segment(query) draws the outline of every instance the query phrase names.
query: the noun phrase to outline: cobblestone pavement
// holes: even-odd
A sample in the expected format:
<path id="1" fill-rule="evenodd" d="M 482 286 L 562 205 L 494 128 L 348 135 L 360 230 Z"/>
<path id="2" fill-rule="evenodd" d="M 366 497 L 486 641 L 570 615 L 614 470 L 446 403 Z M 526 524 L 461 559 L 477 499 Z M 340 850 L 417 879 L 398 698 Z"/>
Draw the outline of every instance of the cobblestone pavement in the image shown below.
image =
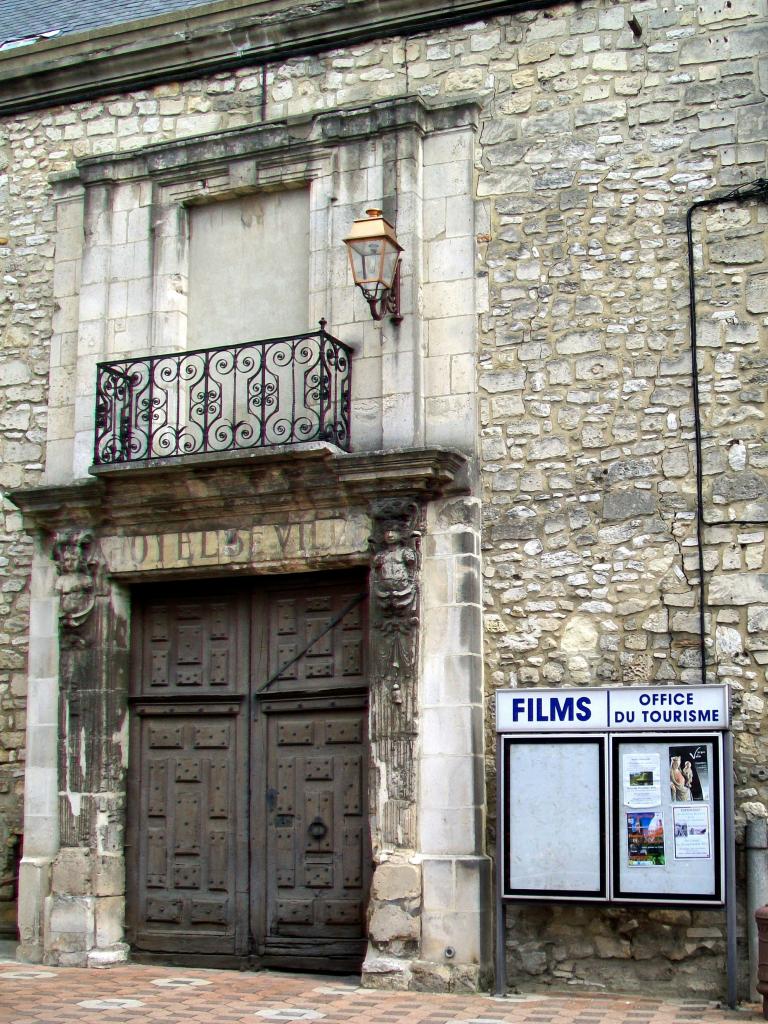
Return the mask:
<path id="1" fill-rule="evenodd" d="M 3 959 L 0 963 L 0 1024 L 136 1024 L 159 1022 L 166 1024 L 267 1024 L 271 1022 L 316 1021 L 325 1024 L 455 1024 L 720 1024 L 763 1020 L 755 1003 L 730 1012 L 711 1003 L 586 993 L 513 996 L 501 1000 L 485 995 L 449 995 L 371 991 L 359 988 L 358 979 L 267 971 L 259 973 L 133 965 L 125 965 L 105 970 L 34 966 Z"/>

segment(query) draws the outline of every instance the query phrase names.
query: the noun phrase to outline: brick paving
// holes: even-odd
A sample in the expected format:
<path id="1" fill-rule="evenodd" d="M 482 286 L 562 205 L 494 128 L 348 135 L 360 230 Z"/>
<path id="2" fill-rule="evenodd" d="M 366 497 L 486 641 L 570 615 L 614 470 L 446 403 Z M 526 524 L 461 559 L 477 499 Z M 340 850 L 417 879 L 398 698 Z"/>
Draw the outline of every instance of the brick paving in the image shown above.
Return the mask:
<path id="1" fill-rule="evenodd" d="M 731 1024 L 763 1020 L 759 1005 L 747 1003 L 734 1012 L 705 1001 L 678 1001 L 580 992 L 517 996 L 499 999 L 486 995 L 454 995 L 371 991 L 360 988 L 357 979 L 267 971 L 257 973 L 164 967 L 131 964 L 107 969 L 55 968 L 0 961 L 0 1024 L 142 1024 L 149 1021 L 165 1024 L 260 1024 L 301 1021 L 323 1024 L 575 1024 Z"/>

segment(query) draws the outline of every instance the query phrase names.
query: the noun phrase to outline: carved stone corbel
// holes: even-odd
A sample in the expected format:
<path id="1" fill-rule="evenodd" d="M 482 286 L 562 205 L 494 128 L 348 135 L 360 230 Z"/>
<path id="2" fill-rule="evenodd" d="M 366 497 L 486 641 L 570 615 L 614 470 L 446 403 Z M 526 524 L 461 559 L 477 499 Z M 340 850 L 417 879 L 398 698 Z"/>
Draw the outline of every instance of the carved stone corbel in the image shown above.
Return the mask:
<path id="1" fill-rule="evenodd" d="M 52 549 L 52 557 L 56 564 L 58 572 L 56 590 L 59 596 L 59 618 L 62 626 L 69 630 L 79 629 L 87 620 L 94 608 L 97 594 L 100 563 L 93 553 L 94 538 L 89 530 L 69 530 L 57 532 Z"/>
<path id="2" fill-rule="evenodd" d="M 379 775 L 376 815 L 379 825 L 381 842 L 387 846 L 413 848 L 415 844 L 415 812 L 416 790 L 415 741 L 417 734 L 417 696 L 422 510 L 418 503 L 410 499 L 398 498 L 374 501 L 371 506 L 373 534 L 370 539 L 371 557 L 371 605 L 370 609 L 372 666 L 371 736 L 374 763 Z"/>

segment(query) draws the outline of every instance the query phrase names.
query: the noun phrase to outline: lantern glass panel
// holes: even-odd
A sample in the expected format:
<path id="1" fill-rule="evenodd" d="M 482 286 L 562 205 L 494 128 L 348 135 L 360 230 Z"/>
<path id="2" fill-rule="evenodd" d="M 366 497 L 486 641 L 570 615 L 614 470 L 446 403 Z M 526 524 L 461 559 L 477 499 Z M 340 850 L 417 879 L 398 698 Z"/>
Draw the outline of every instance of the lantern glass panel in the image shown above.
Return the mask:
<path id="1" fill-rule="evenodd" d="M 358 285 L 374 284 L 381 281 L 381 256 L 382 244 L 381 240 L 364 239 L 350 243 L 353 274 Z"/>
<path id="2" fill-rule="evenodd" d="M 386 243 L 382 255 L 381 279 L 387 288 L 391 288 L 393 284 L 399 256 L 399 250 Z"/>
<path id="3" fill-rule="evenodd" d="M 399 257 L 402 248 L 395 237 L 393 228 L 381 215 L 381 210 L 366 210 L 369 220 L 360 219 L 355 221 L 348 237 L 344 239 L 347 248 L 354 281 L 372 306 L 385 302 L 395 283 Z"/>

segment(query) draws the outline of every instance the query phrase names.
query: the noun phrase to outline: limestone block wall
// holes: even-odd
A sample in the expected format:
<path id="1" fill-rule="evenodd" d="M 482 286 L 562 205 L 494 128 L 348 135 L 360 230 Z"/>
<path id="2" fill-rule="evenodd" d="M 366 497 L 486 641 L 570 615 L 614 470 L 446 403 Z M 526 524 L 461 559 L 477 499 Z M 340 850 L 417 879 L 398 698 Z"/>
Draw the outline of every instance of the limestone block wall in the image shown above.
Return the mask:
<path id="1" fill-rule="evenodd" d="M 477 195 L 490 206 L 490 239 L 485 251 L 490 287 L 489 315 L 481 319 L 480 395 L 483 438 L 487 658 L 492 686 L 699 681 L 701 677 L 695 430 L 691 368 L 686 212 L 694 201 L 765 174 L 765 79 L 760 79 L 762 15 L 757 8 L 647 7 L 638 12 L 639 38 L 627 26 L 628 9 L 588 7 L 506 30 L 519 44 L 508 88 L 482 133 Z M 650 982 L 691 992 L 715 992 L 722 983 L 725 923 L 720 915 L 676 910 L 604 912 L 560 907 L 508 911 L 508 951 L 511 973 L 517 981 L 640 987 Z M 743 224 L 745 239 L 700 257 L 695 274 L 713 303 L 711 333 L 733 315 L 729 290 L 762 260 L 757 211 Z M 750 735 L 751 758 L 760 758 L 763 674 L 750 665 L 747 721 L 737 699 L 735 728 Z M 712 410 L 733 409 L 721 438 L 708 440 L 707 456 L 723 455 L 744 418 L 739 386 L 729 393 L 721 385 Z M 738 789 L 739 817 L 766 813 L 757 779 Z M 707 647 L 708 678 L 737 678 L 721 665 L 731 634 Z M 703 554 L 706 573 L 714 569 L 713 537 Z M 728 607 L 717 611 L 721 623 L 743 615 Z M 734 324 L 732 334 L 749 335 L 755 327 Z M 489 764 L 489 789 L 494 789 L 495 767 Z"/>
<path id="2" fill-rule="evenodd" d="M 764 0 L 615 3 L 586 1 L 385 39 L 269 65 L 264 76 L 255 66 L 9 118 L 2 127 L 0 246 L 6 296 L 0 303 L 3 342 L 3 484 L 33 483 L 40 472 L 47 364 L 52 362 L 48 472 L 72 463 L 73 420 L 54 390 L 72 388 L 71 378 L 57 372 L 88 339 L 68 326 L 81 299 L 77 258 L 66 259 L 53 295 L 54 232 L 53 172 L 70 172 L 76 159 L 130 152 L 151 143 L 409 95 L 435 102 L 465 100 L 480 103 L 480 134 L 473 140 L 475 209 L 460 201 L 470 181 L 450 179 L 439 144 L 424 143 L 422 178 L 405 152 L 391 156 L 424 204 L 421 223 L 414 209 L 402 210 L 405 229 L 423 241 L 424 265 L 412 268 L 411 322 L 401 349 L 389 333 L 380 338 L 359 304 L 350 315 L 342 299 L 332 315 L 337 324 L 362 323 L 362 358 L 381 342 L 390 378 L 415 371 L 426 401 L 419 417 L 401 388 L 382 441 L 394 445 L 403 416 L 432 443 L 461 421 L 479 429 L 487 695 L 497 686 L 692 681 L 701 677 L 694 413 L 692 399 L 685 215 L 692 203 L 766 174 L 768 63 Z M 704 546 L 709 672 L 737 683 L 739 815 L 764 814 L 768 793 L 759 772 L 766 759 L 761 652 L 765 598 L 761 526 L 734 524 L 728 509 L 763 500 L 760 424 L 766 413 L 759 379 L 734 387 L 744 373 L 759 377 L 765 322 L 763 287 L 764 206 L 720 215 L 728 228 L 705 222 L 696 272 L 704 307 L 701 336 L 706 494 L 726 521 L 707 528 Z M 509 915 L 508 956 L 514 982 L 663 986 L 690 993 L 720 991 L 723 965 L 723 921 L 714 913 L 526 909 Z M 0 540 L 11 616 L 4 618 L 0 707 L 16 716 L 24 694 L 23 615 L 26 540 L 11 512 Z M 0 754 L 18 764 L 20 740 L 5 722 Z M 452 306 L 471 287 L 465 268 L 472 235 L 474 310 Z M 169 278 L 165 296 L 170 331 L 183 313 Z M 487 758 L 487 805 L 493 808 L 496 768 Z M 377 172 L 358 163 L 353 172 L 378 187 Z M 81 305 L 75 316 L 99 323 L 99 313 Z M 83 232 L 75 215 L 59 231 Z M 343 255 L 335 253 L 332 273 L 342 273 Z M 478 341 L 479 359 L 466 358 Z"/>
<path id="3" fill-rule="evenodd" d="M 700 399 L 703 505 L 703 550 L 705 605 L 705 630 L 713 673 L 731 686 L 738 714 L 735 726 L 737 823 L 740 830 L 750 817 L 764 816 L 768 795 L 762 737 L 766 687 L 765 667 L 768 663 L 768 601 L 765 534 L 768 517 L 768 483 L 765 430 L 768 302 L 768 194 L 702 207 L 693 213 L 692 232 L 696 278 L 697 375 Z"/>
<path id="4" fill-rule="evenodd" d="M 262 246 L 248 231 L 249 258 L 231 234 L 232 254 L 220 253 L 217 260 L 246 259 L 241 272 L 261 295 L 270 295 L 270 317 L 259 316 L 259 306 L 239 307 L 228 322 L 212 313 L 216 346 L 283 336 L 326 320 L 331 331 L 354 349 L 354 401 L 351 408 L 351 440 L 356 451 L 443 444 L 473 451 L 476 446 L 474 352 L 477 305 L 472 257 L 475 227 L 472 180 L 475 110 L 468 103 L 445 106 L 434 116 L 422 103 L 406 97 L 402 103 L 382 104 L 275 125 L 260 132 L 210 136 L 193 142 L 143 148 L 135 160 L 117 154 L 90 158 L 74 173 L 60 175 L 53 186 L 57 215 L 53 381 L 46 482 L 62 483 L 87 477 L 92 462 L 96 363 L 199 348 L 201 325 L 189 323 L 195 310 L 217 302 L 215 281 L 207 280 L 198 244 L 195 267 L 190 267 L 190 240 L 196 214 L 208 215 L 261 194 L 283 196 L 282 209 L 290 209 L 287 196 L 306 197 L 295 211 L 297 232 L 308 234 L 303 250 L 281 244 L 276 227 Z M 401 278 L 402 323 L 372 321 L 367 305 L 353 287 L 343 240 L 356 217 L 378 203 L 396 225 L 405 254 Z M 285 292 L 291 315 L 280 329 L 280 312 L 272 297 Z M 234 221 L 255 220 L 245 205 Z M 426 339 L 427 325 L 434 325 L 434 340 Z M 426 317 L 413 315 L 423 304 Z"/>
<path id="5" fill-rule="evenodd" d="M 480 506 L 478 499 L 456 499 L 432 504 L 424 565 L 425 594 L 422 643 L 424 680 L 421 711 L 420 766 L 421 777 L 420 844 L 423 881 L 422 959 L 442 965 L 446 984 L 450 977 L 451 963 L 485 965 L 491 961 L 490 862 L 484 854 L 483 713 L 481 646 Z"/>
<path id="6" fill-rule="evenodd" d="M 0 934 L 14 934 L 16 881 L 21 845 L 25 747 L 27 677 L 26 637 L 29 618 L 28 580 L 33 547 L 22 531 L 21 516 L 3 492 L 13 487 L 31 486 L 40 481 L 44 463 L 48 382 L 48 346 L 52 300 L 50 289 L 54 247 L 50 232 L 52 213 L 45 173 L 38 173 L 35 159 L 14 152 L 5 132 L 0 128 L 0 618 L 0 872 Z M 23 184 L 12 171 L 25 161 L 31 176 Z"/>

